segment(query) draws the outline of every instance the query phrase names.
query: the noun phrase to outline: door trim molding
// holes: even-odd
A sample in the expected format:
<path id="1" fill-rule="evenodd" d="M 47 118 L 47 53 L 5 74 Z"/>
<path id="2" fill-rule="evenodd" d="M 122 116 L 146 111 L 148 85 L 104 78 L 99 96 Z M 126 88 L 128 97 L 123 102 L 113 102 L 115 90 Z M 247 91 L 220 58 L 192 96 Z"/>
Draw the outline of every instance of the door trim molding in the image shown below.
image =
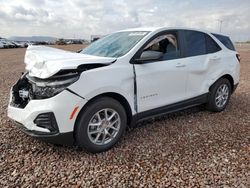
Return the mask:
<path id="1" fill-rule="evenodd" d="M 132 122 L 131 124 L 132 126 L 136 124 L 137 122 L 141 121 L 155 117 L 165 115 L 174 112 L 182 110 L 189 108 L 206 103 L 208 100 L 209 93 L 206 93 L 199 96 L 192 98 L 179 102 L 164 106 L 149 110 L 135 114 L 132 118 Z"/>

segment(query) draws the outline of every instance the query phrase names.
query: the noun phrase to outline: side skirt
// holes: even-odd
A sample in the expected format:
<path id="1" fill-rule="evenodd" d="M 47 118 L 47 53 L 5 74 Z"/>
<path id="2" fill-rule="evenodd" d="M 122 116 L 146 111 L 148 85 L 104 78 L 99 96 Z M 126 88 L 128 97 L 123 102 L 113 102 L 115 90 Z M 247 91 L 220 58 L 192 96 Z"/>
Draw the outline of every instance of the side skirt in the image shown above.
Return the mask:
<path id="1" fill-rule="evenodd" d="M 206 103 L 207 102 L 209 93 L 207 93 L 196 97 L 179 102 L 172 104 L 164 106 L 154 109 L 142 112 L 135 114 L 132 118 L 131 126 L 135 126 L 136 124 L 137 123 L 141 121 L 155 117 L 165 115 L 174 112 L 182 110 L 189 108 Z"/>

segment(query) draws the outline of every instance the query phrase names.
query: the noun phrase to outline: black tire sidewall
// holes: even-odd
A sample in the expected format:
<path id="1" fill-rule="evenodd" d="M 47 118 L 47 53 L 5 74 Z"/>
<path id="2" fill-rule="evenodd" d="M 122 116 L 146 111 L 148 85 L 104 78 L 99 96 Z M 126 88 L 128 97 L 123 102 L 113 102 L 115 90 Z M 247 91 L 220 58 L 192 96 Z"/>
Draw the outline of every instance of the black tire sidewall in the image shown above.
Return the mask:
<path id="1" fill-rule="evenodd" d="M 96 153 L 105 151 L 109 149 L 118 142 L 121 137 L 125 131 L 127 124 L 127 120 L 126 113 L 122 105 L 116 100 L 112 98 L 107 97 L 103 97 L 93 101 L 89 104 L 86 106 L 84 110 L 80 112 L 78 121 L 77 121 L 76 125 L 75 138 L 78 145 L 82 148 L 83 148 L 92 153 Z M 105 108 L 109 108 L 113 109 L 119 114 L 121 122 L 119 131 L 114 139 L 110 142 L 104 145 L 97 145 L 92 142 L 91 141 L 88 136 L 88 124 L 91 119 L 95 113 Z"/>
<path id="2" fill-rule="evenodd" d="M 226 107 L 229 102 L 232 91 L 232 88 L 230 83 L 229 80 L 223 78 L 223 79 L 218 80 L 211 88 L 211 91 L 210 92 L 208 104 L 209 110 L 217 112 L 223 111 Z M 216 104 L 216 103 L 215 99 L 218 88 L 222 85 L 225 84 L 228 86 L 229 90 L 229 95 L 227 100 L 224 106 L 222 107 L 218 107 Z"/>

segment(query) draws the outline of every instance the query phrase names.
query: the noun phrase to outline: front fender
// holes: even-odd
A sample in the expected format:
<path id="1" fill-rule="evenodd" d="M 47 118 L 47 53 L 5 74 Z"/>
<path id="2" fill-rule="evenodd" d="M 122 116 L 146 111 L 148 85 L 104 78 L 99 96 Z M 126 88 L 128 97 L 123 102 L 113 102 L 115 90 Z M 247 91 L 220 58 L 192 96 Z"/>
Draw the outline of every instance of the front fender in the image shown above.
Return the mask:
<path id="1" fill-rule="evenodd" d="M 86 71 L 82 73 L 78 81 L 68 87 L 71 90 L 83 97 L 89 100 L 95 97 L 104 93 L 116 93 L 123 96 L 128 102 L 132 109 L 134 109 L 134 86 L 133 68 L 131 64 L 123 65 L 115 65 L 116 63 L 109 66 L 99 68 Z"/>

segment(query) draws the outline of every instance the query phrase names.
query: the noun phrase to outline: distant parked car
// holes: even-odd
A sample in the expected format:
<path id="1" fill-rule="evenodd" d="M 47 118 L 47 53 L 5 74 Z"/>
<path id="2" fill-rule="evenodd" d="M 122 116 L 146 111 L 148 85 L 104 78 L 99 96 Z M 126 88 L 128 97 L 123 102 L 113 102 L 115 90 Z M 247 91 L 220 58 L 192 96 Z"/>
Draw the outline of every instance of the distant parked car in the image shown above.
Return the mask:
<path id="1" fill-rule="evenodd" d="M 26 42 L 19 42 L 20 46 L 23 48 L 24 48 L 28 47 L 28 43 Z"/>
<path id="2" fill-rule="evenodd" d="M 66 43 L 67 45 L 72 44 L 73 44 L 73 41 L 67 41 Z"/>
<path id="3" fill-rule="evenodd" d="M 0 49 L 4 48 L 4 44 L 0 41 Z"/>
<path id="4" fill-rule="evenodd" d="M 6 39 L 0 39 L 0 48 L 16 48 L 25 47 L 29 46 L 25 44 L 27 43 L 20 43 L 15 41 L 11 41 Z"/>
<path id="5" fill-rule="evenodd" d="M 24 48 L 28 47 L 28 44 L 25 42 L 16 42 L 14 43 L 18 45 L 18 47 Z"/>
<path id="6" fill-rule="evenodd" d="M 22 46 L 20 44 L 14 41 L 11 41 L 9 42 L 15 46 L 15 48 L 20 48 Z"/>
<path id="7" fill-rule="evenodd" d="M 9 44 L 4 41 L 1 41 L 1 42 L 3 46 L 3 48 L 10 48 Z"/>
<path id="8" fill-rule="evenodd" d="M 64 39 L 58 39 L 56 42 L 57 45 L 66 45 L 66 43 Z"/>
<path id="9" fill-rule="evenodd" d="M 62 144 L 75 144 L 93 153 L 105 151 L 114 146 L 122 136 L 127 126 L 131 126 L 141 120 L 203 104 L 205 104 L 209 111 L 220 112 L 224 110 L 229 102 L 231 95 L 239 84 L 240 72 L 240 58 L 229 37 L 204 31 L 185 28 L 137 28 L 117 32 L 100 39 L 77 53 L 41 46 L 32 46 L 27 49 L 25 57 L 26 71 L 12 88 L 10 94 L 10 102 L 8 106 L 8 116 L 17 122 L 28 135 L 52 142 Z"/>
<path id="10" fill-rule="evenodd" d="M 10 41 L 6 41 L 8 40 L 4 41 L 6 45 L 7 48 L 15 48 L 17 46 Z"/>

